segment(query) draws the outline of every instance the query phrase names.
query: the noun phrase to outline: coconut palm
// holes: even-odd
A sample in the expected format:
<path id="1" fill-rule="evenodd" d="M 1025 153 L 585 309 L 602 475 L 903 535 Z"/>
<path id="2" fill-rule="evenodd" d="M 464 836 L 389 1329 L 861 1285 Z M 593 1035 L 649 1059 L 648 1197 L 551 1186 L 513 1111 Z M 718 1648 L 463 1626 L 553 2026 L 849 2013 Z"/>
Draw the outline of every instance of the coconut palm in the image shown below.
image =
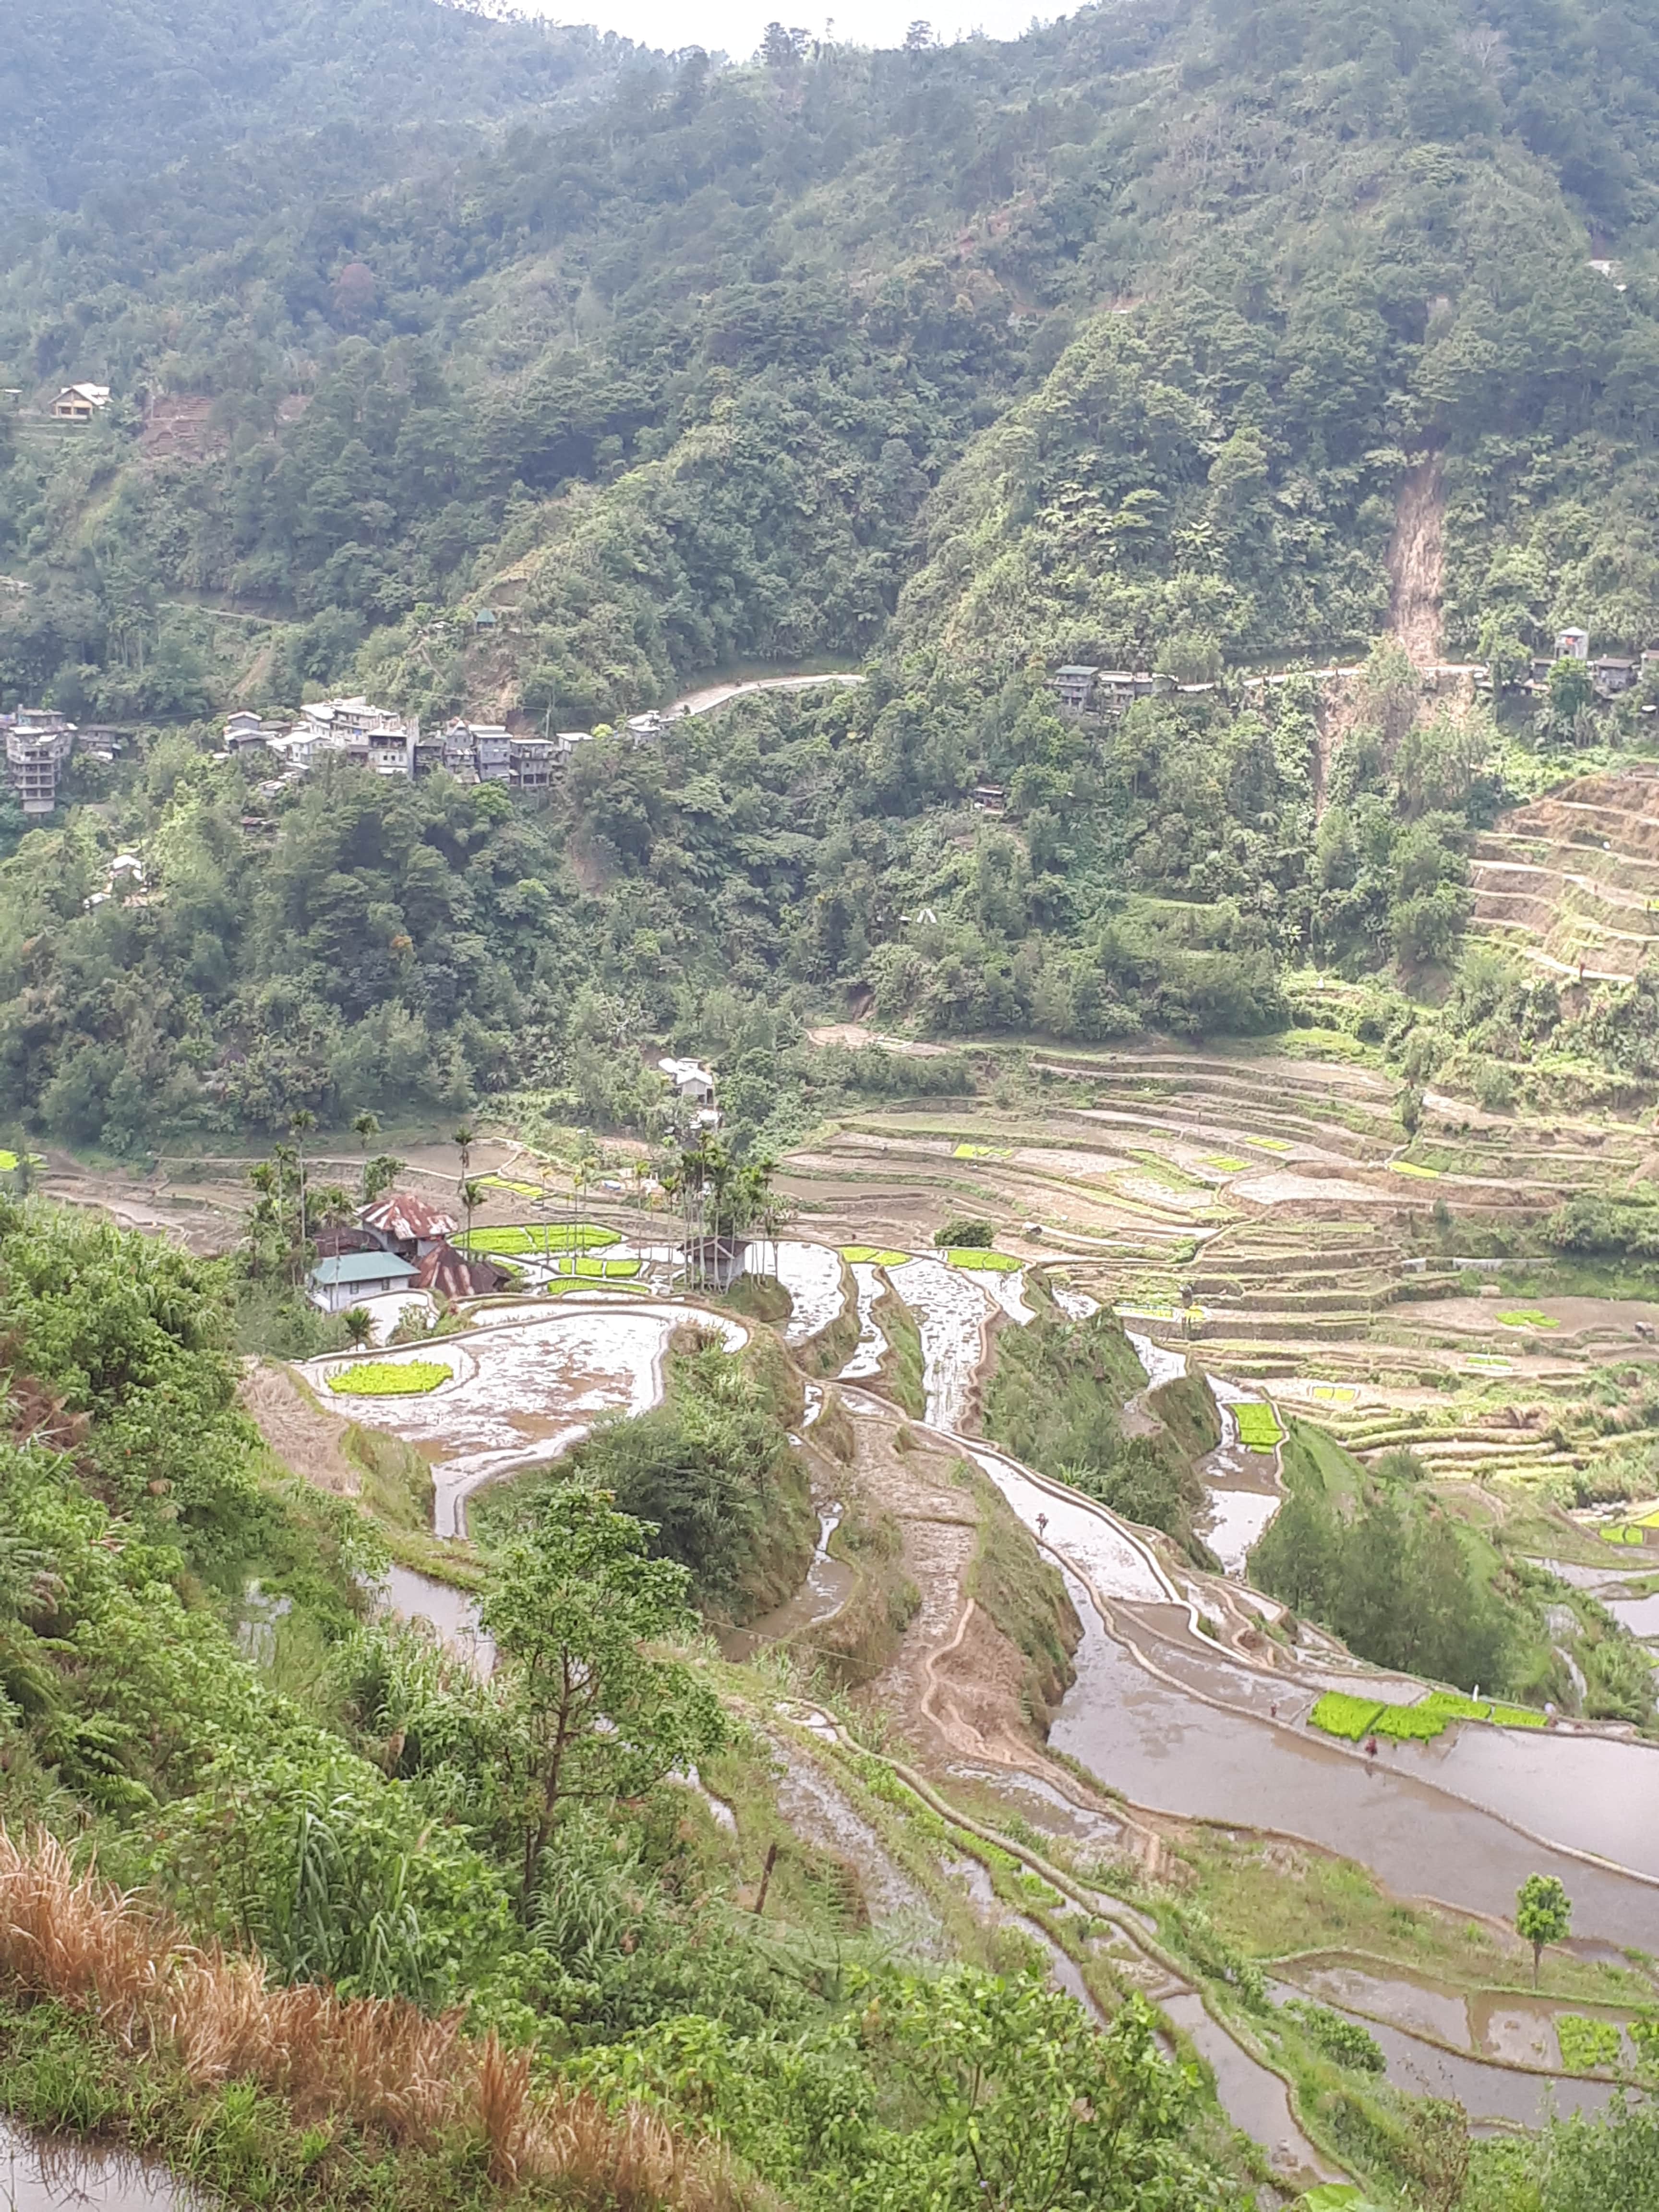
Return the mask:
<path id="1" fill-rule="evenodd" d="M 340 1318 L 349 1345 L 355 1350 L 360 1351 L 367 1347 L 372 1340 L 374 1325 L 372 1316 L 367 1308 L 358 1305 L 346 1310 Z"/>
<path id="2" fill-rule="evenodd" d="M 307 1239 L 306 1175 L 304 1137 L 317 1127 L 316 1115 L 309 1109 L 301 1107 L 289 1115 L 289 1126 L 295 1140 L 295 1147 L 298 1167 L 299 1206 L 299 1240 L 302 1253 Z"/>

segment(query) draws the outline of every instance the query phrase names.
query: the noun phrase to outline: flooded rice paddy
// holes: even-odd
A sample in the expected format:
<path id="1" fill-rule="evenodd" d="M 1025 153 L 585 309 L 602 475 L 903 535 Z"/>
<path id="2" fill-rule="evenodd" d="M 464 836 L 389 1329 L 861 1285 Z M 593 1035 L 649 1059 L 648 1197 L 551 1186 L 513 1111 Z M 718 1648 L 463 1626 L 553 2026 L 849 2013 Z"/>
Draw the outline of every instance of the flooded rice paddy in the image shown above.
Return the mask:
<path id="1" fill-rule="evenodd" d="M 926 1419 L 935 1427 L 958 1429 L 968 1417 L 978 1370 L 985 1354 L 985 1324 L 990 1307 L 988 1297 L 972 1275 L 936 1259 L 917 1258 L 889 1270 L 889 1278 L 897 1293 L 915 1316 L 923 1350 Z"/>
<path id="2" fill-rule="evenodd" d="M 1173 1591 L 1148 1552 L 1134 1541 L 1119 1524 L 1091 1509 L 1074 1496 L 1042 1483 L 1017 1462 L 979 1440 L 963 1440 L 975 1463 L 995 1483 L 1020 1519 L 1059 1553 L 1073 1562 L 1104 1596 L 1156 1603 L 1170 1601 Z"/>
<path id="3" fill-rule="evenodd" d="M 1534 1870 L 1559 1875 L 1575 1900 L 1575 1927 L 1607 1940 L 1659 1947 L 1659 1888 L 1534 1841 L 1487 1810 L 1446 1794 L 1462 1779 L 1450 1761 L 1429 1778 L 1389 1765 L 1373 1770 L 1364 1760 L 1261 1712 L 1216 1705 L 1148 1672 L 1087 1610 L 1074 1680 L 1051 1730 L 1049 1742 L 1136 1805 L 1183 1816 L 1292 1835 L 1367 1865 L 1389 1889 L 1508 1918 L 1518 1886 Z M 1588 1808 L 1564 1820 L 1560 1794 L 1541 1773 L 1528 1808 L 1540 1826 L 1547 1817 L 1582 1832 L 1595 1827 Z M 1535 1742 L 1539 1754 L 1570 1747 L 1548 1739 Z M 1498 1733 L 1473 1729 L 1455 1732 L 1466 1741 Z M 1220 1672 L 1212 1679 L 1216 1695 L 1231 1688 Z"/>
<path id="4" fill-rule="evenodd" d="M 1609 2082 L 1569 2075 L 1561 2066 L 1553 2023 L 1553 2012 L 1575 2009 L 1494 1992 L 1467 1992 L 1403 1972 L 1386 1976 L 1340 1962 L 1304 1961 L 1290 1978 L 1269 1984 L 1278 2002 L 1310 1996 L 1363 2027 L 1384 2052 L 1390 2081 L 1411 2094 L 1456 2100 L 1476 2126 L 1536 2129 L 1551 2113 L 1596 2112 L 1606 2106 L 1614 2091 Z"/>
<path id="5" fill-rule="evenodd" d="M 1196 1990 L 1164 1999 L 1163 2008 L 1213 2071 L 1219 2100 L 1233 2123 L 1266 2148 L 1275 2172 L 1288 2179 L 1334 2181 L 1342 2177 L 1316 2151 L 1294 2118 L 1285 2080 L 1250 2056 L 1208 2012 Z"/>
<path id="6" fill-rule="evenodd" d="M 842 1517 L 842 1507 L 838 1503 L 820 1512 L 819 1540 L 807 1576 L 799 1589 L 778 1607 L 744 1626 L 722 1630 L 719 1640 L 726 1657 L 737 1663 L 748 1659 L 762 1648 L 800 1635 L 837 1614 L 850 1595 L 855 1577 L 852 1565 L 830 1555 L 830 1542 Z"/>
<path id="7" fill-rule="evenodd" d="M 1236 1409 L 1240 1404 L 1262 1402 L 1258 1394 L 1245 1391 L 1222 1376 L 1206 1376 L 1223 1431 L 1219 1445 L 1200 1462 L 1199 1471 L 1209 1494 L 1208 1510 L 1198 1529 L 1230 1577 L 1243 1577 L 1249 1553 L 1273 1518 L 1283 1501 L 1273 1453 L 1252 1450 L 1241 1442 Z"/>
<path id="8" fill-rule="evenodd" d="M 786 1343 L 803 1343 L 830 1325 L 840 1314 L 843 1303 L 842 1262 L 837 1250 L 802 1240 L 785 1240 L 775 1245 L 775 1273 L 790 1296 L 793 1310 L 783 1332 Z"/>
<path id="9" fill-rule="evenodd" d="M 492 1639 L 479 1627 L 477 1600 L 471 1595 L 424 1574 L 393 1563 L 375 1589 L 380 1608 L 406 1620 L 423 1622 L 434 1631 L 442 1643 L 468 1660 L 478 1674 L 486 1677 L 495 1671 L 496 1651 Z"/>
<path id="10" fill-rule="evenodd" d="M 583 1437 L 602 1413 L 642 1413 L 661 1397 L 667 1343 L 690 1316 L 684 1307 L 623 1303 L 588 1304 L 566 1298 L 556 1304 L 484 1310 L 474 1331 L 384 1355 L 390 1359 L 438 1359 L 453 1370 L 453 1379 L 423 1395 L 349 1398 L 351 1418 L 392 1431 L 421 1452 L 433 1464 L 434 1534 L 449 1537 L 465 1533 L 465 1500 L 477 1488 L 515 1468 L 556 1457 Z M 328 1378 L 353 1363 L 337 1356 L 310 1363 L 305 1372 L 326 1403 Z M 738 1322 L 705 1316 L 734 1349 L 748 1334 Z"/>
<path id="11" fill-rule="evenodd" d="M 884 1286 L 878 1268 L 872 1262 L 850 1262 L 856 1286 L 860 1334 L 852 1354 L 840 1372 L 838 1379 L 848 1381 L 874 1378 L 879 1374 L 881 1361 L 888 1348 L 886 1336 L 874 1316 L 874 1307 L 883 1293 Z"/>

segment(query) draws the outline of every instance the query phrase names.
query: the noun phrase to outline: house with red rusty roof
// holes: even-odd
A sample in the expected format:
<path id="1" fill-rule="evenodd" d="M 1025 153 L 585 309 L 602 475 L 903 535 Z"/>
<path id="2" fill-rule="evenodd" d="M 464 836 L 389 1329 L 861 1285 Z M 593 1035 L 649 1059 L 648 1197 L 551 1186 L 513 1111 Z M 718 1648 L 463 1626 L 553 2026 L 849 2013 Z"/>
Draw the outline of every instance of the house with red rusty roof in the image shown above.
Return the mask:
<path id="1" fill-rule="evenodd" d="M 361 1227 L 373 1234 L 383 1248 L 417 1264 L 437 1245 L 447 1242 L 456 1228 L 455 1219 L 435 1205 L 411 1194 L 394 1192 L 386 1194 L 359 1212 Z"/>
<path id="2" fill-rule="evenodd" d="M 425 1291 L 450 1302 L 496 1295 L 510 1288 L 514 1279 L 509 1270 L 484 1255 L 464 1255 L 446 1240 L 429 1248 L 417 1266 L 410 1287 Z"/>

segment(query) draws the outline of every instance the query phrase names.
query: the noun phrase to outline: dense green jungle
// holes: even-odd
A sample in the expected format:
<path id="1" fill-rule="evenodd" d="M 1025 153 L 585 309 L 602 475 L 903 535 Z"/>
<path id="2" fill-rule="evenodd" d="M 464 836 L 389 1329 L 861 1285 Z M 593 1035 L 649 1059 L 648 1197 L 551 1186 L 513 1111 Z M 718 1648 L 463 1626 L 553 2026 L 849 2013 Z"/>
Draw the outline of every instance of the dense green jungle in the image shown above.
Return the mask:
<path id="1" fill-rule="evenodd" d="M 1088 1878 L 1256 2041 L 1358 2179 L 1296 2194 L 1132 1976 L 1092 2014 L 1048 1969 L 1113 1924 L 1052 1884 L 1030 1824 L 941 1807 L 878 1705 L 851 1695 L 923 1607 L 900 1522 L 858 1485 L 926 1486 L 1032 1730 L 1069 1683 L 1079 1624 L 1065 1585 L 995 1489 L 917 1430 L 936 1381 L 881 1245 L 861 1248 L 872 1292 L 786 1358 L 764 1279 L 740 1350 L 702 1323 L 674 1332 L 656 1401 L 489 1496 L 468 1542 L 433 1539 L 433 1466 L 383 1427 L 341 1428 L 341 1481 L 304 1480 L 249 1411 L 249 1355 L 337 1349 L 346 1323 L 307 1308 L 305 1149 L 361 1152 L 366 1196 L 458 1123 L 464 1211 L 473 1121 L 581 1174 L 673 1134 L 659 1054 L 716 1062 L 726 1164 L 759 1175 L 838 1121 L 973 1153 L 928 1115 L 980 1110 L 1001 1163 L 1063 1081 L 1082 1100 L 1099 1048 L 1254 1046 L 1386 1076 L 1390 1103 L 1329 1109 L 1380 1176 L 1434 1115 L 1622 1115 L 1621 1146 L 1659 1099 L 1659 965 L 1526 951 L 1476 910 L 1482 839 L 1574 780 L 1659 757 L 1658 9 L 1648 0 L 1105 0 L 1022 37 L 866 50 L 775 23 L 748 59 L 421 0 L 70 0 L 0 37 L 0 711 L 53 709 L 82 731 L 53 812 L 0 807 L 0 2109 L 27 2128 L 112 2141 L 235 2206 L 379 2212 L 519 2204 L 619 2212 L 1653 2212 L 1659 2178 L 1651 1978 L 1603 2107 L 1472 2136 L 1461 2104 L 1381 2084 L 1383 2051 L 1347 2014 L 1268 1987 L 1286 1880 L 1223 1826 L 1146 1865 L 1101 1853 Z M 1377 1662 L 1651 1729 L 1649 1655 L 1589 1597 L 1564 1646 L 1551 1583 L 1444 1504 L 1410 1449 L 1379 1468 L 1297 1431 L 1280 1442 L 1286 1506 L 1250 1556 L 1258 1586 Z M 1196 1374 L 1153 1389 L 1109 1303 L 1060 1309 L 1046 1289 L 988 1360 L 983 1433 L 1148 1530 L 1200 1572 L 1213 1403 Z M 545 792 L 228 748 L 224 720 L 352 694 L 421 720 L 588 734 Z M 1659 1185 L 1640 1146 L 1472 1235 L 1612 1300 L 1650 1294 Z M 246 1237 L 213 1256 L 29 1195 L 39 1170 L 135 1176 L 167 1158 L 246 1164 L 271 1144 Z M 728 1641 L 799 1583 L 826 1492 L 844 1480 L 857 1649 L 731 1659 Z M 1296 1872 L 1330 1943 L 1396 1941 L 1449 1972 L 1498 1940 L 1397 1902 L 1349 1861 Z M 856 1834 L 832 1849 L 781 1810 L 778 1741 L 818 1720 Z M 1597 1340 L 1596 1420 L 1637 1439 L 1593 1502 L 1646 1497 L 1651 1398 Z M 374 1600 L 412 1565 L 476 1603 L 492 1673 Z M 857 1835 L 875 1836 L 937 1915 L 938 1938 L 894 1942 L 860 1902 Z M 1199 1249 L 1174 1214 L 1197 1172 L 1149 1156 L 1161 1186 L 1126 1197 L 1170 1300 Z M 1569 1955 L 1559 1928 L 1555 1998 L 1622 2003 L 1645 1954 Z M 877 1312 L 889 1332 L 867 1428 L 827 1390 Z M 1121 712 L 1070 712 L 1051 679 L 1073 664 L 1146 676 Z M 628 728 L 714 681 L 841 678 Z M 1533 1421 L 1540 1454 L 1577 1445 L 1566 1387 Z M 940 1903 L 939 1867 L 981 1877 L 998 1917 Z M 1456 1240 L 1446 1199 L 1412 1226 L 1415 1266 Z M 1567 629 L 1630 671 L 1615 690 L 1558 645 Z M 60 387 L 107 386 L 93 420 L 53 419 Z M 1646 860 L 1618 895 L 1652 936 Z"/>
<path id="2" fill-rule="evenodd" d="M 1638 13 L 1584 9 L 1100 8 L 1022 40 L 869 54 L 780 34 L 743 68 L 388 2 L 334 15 L 125 7 L 82 54 L 70 15 L 36 27 L 0 64 L 63 159 L 13 157 L 0 281 L 0 362 L 20 399 L 95 374 L 115 396 L 86 430 L 0 412 L 0 697 L 144 733 L 124 757 L 72 771 L 83 808 L 31 836 L 5 814 L 3 1111 L 67 1142 L 136 1152 L 163 1130 L 259 1130 L 301 1105 L 325 1116 L 540 1089 L 626 1127 L 640 1036 L 696 1035 L 738 1060 L 733 1121 L 769 1145 L 811 1118 L 800 1023 L 854 990 L 885 1021 L 945 1035 L 1245 1035 L 1294 1024 L 1298 970 L 1373 980 L 1340 1018 L 1415 1054 L 1413 1079 L 1496 1031 L 1613 1077 L 1653 1079 L 1655 1007 L 1639 981 L 1569 1004 L 1480 963 L 1460 978 L 1472 833 L 1575 763 L 1643 745 L 1649 694 L 1515 687 L 1565 622 L 1633 653 L 1654 635 L 1654 34 Z M 215 714 L 356 689 L 404 710 L 604 730 L 709 671 L 743 664 L 861 667 L 856 689 L 751 698 L 643 753 L 600 737 L 544 810 L 499 809 L 501 793 L 328 782 L 264 799 L 258 764 L 209 758 Z M 1396 495 L 1426 467 L 1443 509 L 1443 653 L 1493 667 L 1497 689 L 1428 714 L 1388 626 Z M 1047 672 L 1077 659 L 1220 684 L 1143 701 L 1092 734 L 1057 713 Z M 1248 688 L 1247 672 L 1373 654 L 1335 736 L 1310 683 Z M 163 895 L 83 910 L 111 846 L 145 839 Z M 134 137 L 107 125 L 129 66 L 172 87 Z M 336 118 L 296 137 L 295 74 Z M 972 811 L 986 781 L 1007 793 L 1001 817 Z"/>

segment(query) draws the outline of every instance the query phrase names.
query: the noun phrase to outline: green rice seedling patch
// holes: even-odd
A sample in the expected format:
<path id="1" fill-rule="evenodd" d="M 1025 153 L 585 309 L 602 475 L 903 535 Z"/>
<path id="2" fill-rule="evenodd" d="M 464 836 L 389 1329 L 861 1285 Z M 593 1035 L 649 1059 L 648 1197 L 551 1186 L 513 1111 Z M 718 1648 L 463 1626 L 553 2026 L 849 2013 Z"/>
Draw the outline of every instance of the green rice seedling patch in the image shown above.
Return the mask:
<path id="1" fill-rule="evenodd" d="M 1249 1164 L 1241 1159 L 1223 1155 L 1208 1157 L 1202 1159 L 1201 1164 L 1216 1171 L 1230 1174 L 1245 1171 Z"/>
<path id="2" fill-rule="evenodd" d="M 1361 1740 L 1371 1732 L 1374 1723 L 1384 1709 L 1380 1702 L 1370 1701 L 1340 1692 L 1327 1692 L 1316 1701 L 1309 1717 L 1312 1725 L 1330 1735 L 1354 1742 Z"/>
<path id="3" fill-rule="evenodd" d="M 477 1178 L 480 1187 L 489 1189 L 500 1190 L 526 1198 L 539 1198 L 543 1194 L 544 1185 L 509 1177 L 492 1171 Z"/>
<path id="4" fill-rule="evenodd" d="M 975 1160 L 1006 1160 L 1012 1158 L 1012 1148 L 963 1141 L 955 1144 L 952 1156 L 956 1158 Z"/>
<path id="5" fill-rule="evenodd" d="M 1156 1180 L 1172 1188 L 1184 1190 L 1204 1191 L 1210 1188 L 1203 1180 L 1192 1175 L 1175 1163 L 1150 1150 L 1136 1149 L 1129 1156 Z"/>
<path id="6" fill-rule="evenodd" d="M 0 1173 L 15 1172 L 23 1163 L 23 1159 L 15 1152 L 9 1149 L 0 1148 Z M 44 1156 L 31 1153 L 26 1154 L 27 1163 L 31 1168 L 46 1166 L 46 1163 Z"/>
<path id="7" fill-rule="evenodd" d="M 1535 1307 L 1499 1311 L 1496 1317 L 1502 1326 L 1515 1328 L 1554 1329 L 1560 1326 L 1558 1320 Z"/>
<path id="8" fill-rule="evenodd" d="M 1184 1315 L 1194 1322 L 1201 1322 L 1205 1317 L 1205 1310 L 1195 1304 L 1184 1310 L 1175 1305 L 1148 1303 L 1124 1303 L 1114 1306 L 1113 1310 L 1120 1319 L 1146 1321 L 1172 1326 L 1180 1325 Z"/>
<path id="9" fill-rule="evenodd" d="M 1289 1140 L 1272 1137 L 1256 1136 L 1245 1139 L 1246 1145 L 1254 1149 L 1277 1154 L 1288 1154 L 1295 1148 Z"/>
<path id="10" fill-rule="evenodd" d="M 1399 1741 L 1425 1741 L 1438 1736 L 1452 1722 L 1477 1719 L 1504 1726 L 1540 1728 L 1546 1725 L 1545 1716 L 1528 1708 L 1497 1704 L 1437 1690 L 1413 1704 L 1375 1703 L 1342 1692 L 1327 1692 L 1316 1702 L 1309 1717 L 1323 1732 L 1356 1742 L 1370 1735 Z"/>
<path id="11" fill-rule="evenodd" d="M 872 1264 L 889 1267 L 904 1264 L 912 1255 L 888 1249 L 861 1245 L 840 1248 L 840 1255 L 850 1264 Z"/>
<path id="12" fill-rule="evenodd" d="M 453 1240 L 459 1249 L 507 1258 L 533 1255 L 545 1256 L 600 1249 L 620 1243 L 619 1233 L 595 1224 L 537 1224 L 489 1225 L 464 1232 Z"/>
<path id="13" fill-rule="evenodd" d="M 1474 1353 L 1466 1356 L 1463 1364 L 1468 1370 L 1482 1374 L 1506 1375 L 1513 1372 L 1512 1362 L 1495 1355 Z"/>
<path id="14" fill-rule="evenodd" d="M 1617 2023 L 1568 2014 L 1558 2014 L 1554 2023 L 1563 2064 L 1569 2072 L 1578 2073 L 1615 2069 L 1622 2057 L 1622 2037 Z"/>
<path id="15" fill-rule="evenodd" d="M 1401 1175 L 1424 1179 L 1440 1179 L 1442 1170 L 1401 1159 L 1395 1159 L 1386 1163 L 1389 1170 Z"/>
<path id="16" fill-rule="evenodd" d="M 1358 1394 L 1356 1387 L 1325 1382 L 1313 1382 L 1309 1386 L 1310 1397 L 1316 1401 L 1341 1405 L 1351 1405 L 1357 1401 Z"/>
<path id="17" fill-rule="evenodd" d="M 1283 1438 L 1285 1432 L 1272 1406 L 1263 1401 L 1248 1401 L 1237 1404 L 1233 1408 L 1240 1442 L 1248 1449 L 1256 1451 L 1271 1451 Z"/>
<path id="18" fill-rule="evenodd" d="M 574 1277 L 587 1279 L 625 1280 L 635 1277 L 641 1273 L 641 1261 L 634 1258 L 617 1259 L 581 1255 L 556 1255 L 552 1261 L 555 1279 Z"/>
<path id="19" fill-rule="evenodd" d="M 946 1248 L 942 1255 L 949 1265 L 963 1269 L 1006 1273 L 1017 1271 L 1024 1263 L 1016 1257 L 981 1248 Z"/>
<path id="20" fill-rule="evenodd" d="M 1442 1734 L 1448 1724 L 1447 1717 L 1427 1700 L 1415 1705 L 1399 1705 L 1385 1704 L 1376 1717 L 1371 1733 L 1396 1741 L 1428 1741 Z"/>
<path id="21" fill-rule="evenodd" d="M 412 1360 L 403 1362 L 362 1362 L 328 1377 L 329 1390 L 338 1395 L 372 1396 L 399 1396 L 427 1394 L 453 1377 L 453 1368 L 436 1361 Z"/>

